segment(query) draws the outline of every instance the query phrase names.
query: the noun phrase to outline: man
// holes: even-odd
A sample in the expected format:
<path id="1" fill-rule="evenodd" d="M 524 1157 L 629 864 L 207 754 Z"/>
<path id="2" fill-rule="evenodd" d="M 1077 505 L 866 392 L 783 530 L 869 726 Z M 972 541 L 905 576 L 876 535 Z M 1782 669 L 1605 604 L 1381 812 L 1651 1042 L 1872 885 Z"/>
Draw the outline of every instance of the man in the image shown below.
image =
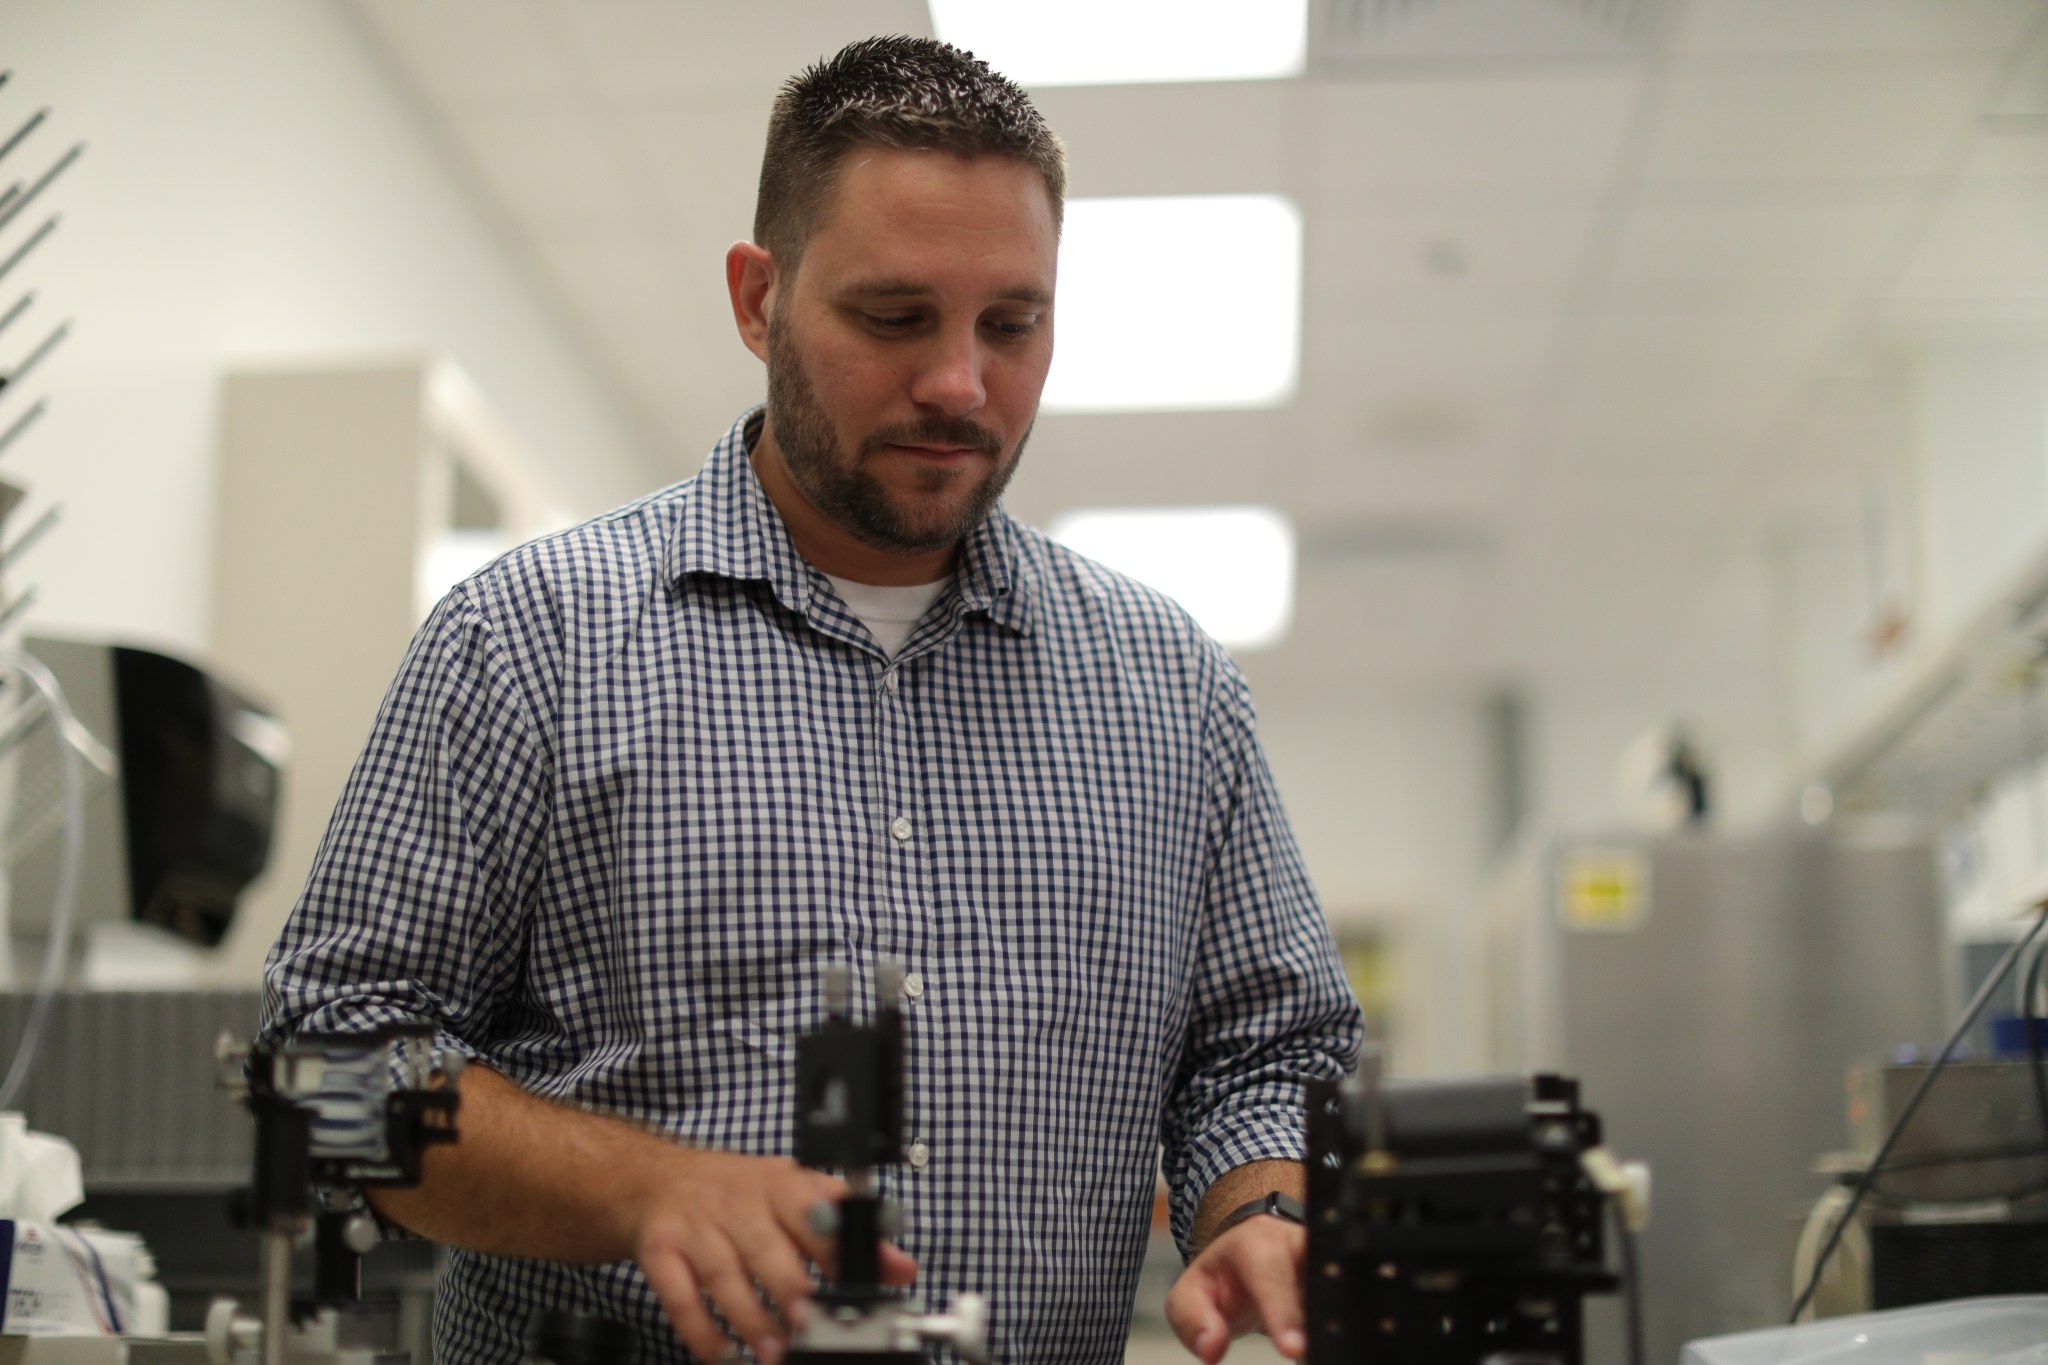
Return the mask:
<path id="1" fill-rule="evenodd" d="M 904 1227 L 884 1272 L 941 1304 L 965 1289 L 989 1295 L 996 1357 L 1024 1363 L 1120 1359 L 1162 1140 L 1176 1235 L 1194 1258 L 1169 1304 L 1176 1331 L 1205 1362 L 1254 1328 L 1300 1355 L 1299 1226 L 1239 1210 L 1302 1188 L 1299 1083 L 1352 1065 L 1359 1023 L 1255 739 L 1246 689 L 1227 657 L 1170 601 L 1056 547 L 994 507 L 1027 439 L 1050 360 L 1064 154 L 1023 93 L 965 54 L 922 39 L 857 43 L 787 86 L 772 118 L 753 241 L 730 251 L 726 271 L 740 337 L 768 365 L 768 405 L 741 418 L 695 479 L 509 555 L 451 592 L 413 642 L 270 967 L 271 1027 L 338 1030 L 423 1019 L 470 1057 L 459 1145 L 432 1153 L 421 1189 L 378 1196 L 390 1221 L 456 1245 L 435 1315 L 442 1365 L 515 1361 L 525 1318 L 546 1304 L 591 1306 L 634 1325 L 646 1359 L 717 1358 L 732 1336 L 773 1365 L 830 1253 L 809 1212 L 844 1186 L 793 1164 L 792 1044 L 819 1020 L 823 966 L 850 961 L 864 992 L 880 959 L 906 967 L 908 1163 L 881 1176 Z"/>

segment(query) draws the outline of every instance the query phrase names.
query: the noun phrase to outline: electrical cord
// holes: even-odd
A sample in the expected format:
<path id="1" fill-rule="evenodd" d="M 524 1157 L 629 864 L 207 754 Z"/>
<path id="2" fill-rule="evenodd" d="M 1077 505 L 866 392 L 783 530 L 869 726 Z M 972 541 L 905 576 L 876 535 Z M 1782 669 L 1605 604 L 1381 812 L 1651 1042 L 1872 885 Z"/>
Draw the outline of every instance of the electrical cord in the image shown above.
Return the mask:
<path id="1" fill-rule="evenodd" d="M 41 981 L 4 1081 L 0 1081 L 0 1111 L 14 1106 L 30 1075 L 54 1000 L 67 966 L 78 879 L 82 862 L 84 831 L 84 759 L 69 734 L 79 727 L 55 678 L 42 662 L 21 651 L 0 652 L 0 672 L 9 672 L 29 683 L 49 713 L 62 768 L 65 816 L 59 865 Z"/>
<path id="2" fill-rule="evenodd" d="M 1636 1236 L 1629 1226 L 1620 1200 L 1610 1196 L 1606 1201 L 1612 1214 L 1622 1265 L 1624 1308 L 1628 1365 L 1646 1365 L 1644 1324 L 1641 1297 L 1641 1283 Z"/>
<path id="3" fill-rule="evenodd" d="M 1611 1211 L 1621 1259 L 1628 1365 L 1646 1365 L 1639 1257 L 1635 1232 L 1648 1223 L 1650 1190 L 1648 1170 L 1640 1163 L 1622 1164 L 1605 1148 L 1596 1146 L 1581 1153 L 1580 1164 L 1585 1177 L 1600 1194 Z"/>
<path id="4" fill-rule="evenodd" d="M 1816 1268 L 1818 1249 L 1823 1233 L 1848 1205 L 1852 1190 L 1848 1184 L 1836 1184 L 1829 1187 L 1820 1197 L 1802 1223 L 1793 1256 L 1791 1282 L 1794 1292 L 1812 1276 L 1817 1287 L 1825 1283 L 1838 1290 L 1866 1284 L 1871 1257 L 1867 1235 L 1853 1223 L 1848 1224 L 1849 1233 L 1843 1237 L 1830 1264 L 1837 1272 L 1831 1280 L 1817 1276 Z M 1838 1298 L 1837 1307 L 1868 1307 L 1859 1297 L 1848 1304 Z"/>
<path id="5" fill-rule="evenodd" d="M 2037 909 L 2034 925 L 2003 955 L 1967 1005 L 1958 1024 L 1888 1130 L 1872 1160 L 1854 1188 L 1814 1262 L 1805 1286 L 1795 1302 L 1789 1321 L 1797 1324 L 1812 1300 L 1829 1259 L 1862 1202 L 1885 1167 L 1888 1156 L 1935 1080 L 1954 1054 L 1959 1043 L 2018 960 L 2048 922 L 2048 902 Z"/>
<path id="6" fill-rule="evenodd" d="M 2043 1130 L 2044 1138 L 2048 1138 L 2048 1064 L 2044 1064 L 2044 1052 L 2041 1034 L 2042 1016 L 2035 1010 L 2042 975 L 2044 958 L 2048 958 L 2048 944 L 2044 944 L 2035 951 L 2030 962 L 2021 993 L 2020 1014 L 2026 1038 L 2037 1117 Z"/>

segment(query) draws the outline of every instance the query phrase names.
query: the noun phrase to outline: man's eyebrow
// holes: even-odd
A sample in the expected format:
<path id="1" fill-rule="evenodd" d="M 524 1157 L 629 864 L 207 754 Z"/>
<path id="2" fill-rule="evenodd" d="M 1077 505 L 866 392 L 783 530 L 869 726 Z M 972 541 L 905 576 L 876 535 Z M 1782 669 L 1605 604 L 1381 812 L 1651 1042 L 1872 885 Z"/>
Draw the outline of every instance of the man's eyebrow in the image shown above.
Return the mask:
<path id="1" fill-rule="evenodd" d="M 846 286 L 841 292 L 842 297 L 853 299 L 878 298 L 927 298 L 936 292 L 930 284 L 903 277 L 884 277 L 872 280 L 856 281 Z M 1052 302 L 1051 291 L 1033 284 L 1016 284 L 998 291 L 996 297 L 1003 301 L 1026 303 L 1041 306 Z"/>

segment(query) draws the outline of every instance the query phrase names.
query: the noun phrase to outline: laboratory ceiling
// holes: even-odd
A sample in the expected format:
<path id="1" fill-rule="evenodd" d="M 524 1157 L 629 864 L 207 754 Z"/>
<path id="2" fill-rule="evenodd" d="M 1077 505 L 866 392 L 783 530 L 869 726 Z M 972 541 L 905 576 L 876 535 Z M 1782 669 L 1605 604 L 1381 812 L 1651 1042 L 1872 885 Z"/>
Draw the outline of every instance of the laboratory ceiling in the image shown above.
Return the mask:
<path id="1" fill-rule="evenodd" d="M 1309 75 L 1285 81 L 1044 89 L 1038 102 L 1069 145 L 1075 196 L 1280 191 L 1302 205 L 1306 256 L 1301 389 L 1288 407 L 1255 412 L 1046 416 L 1009 502 L 1038 523 L 1073 506 L 1266 502 L 1287 510 L 1303 536 L 1295 627 L 1286 644 L 1247 663 L 1267 705 L 1324 700 L 1359 686 L 1457 687 L 1509 680 L 1771 697 L 1779 548 L 1835 537 L 1875 537 L 1905 491 L 1912 434 L 1908 357 L 1928 337 L 2023 335 L 2048 325 L 2048 0 L 1312 0 Z M 860 35 L 932 31 L 920 0 L 345 0 L 448 156 L 678 478 L 763 384 L 733 335 L 721 276 L 723 250 L 748 232 L 762 129 L 773 92 L 790 72 Z"/>

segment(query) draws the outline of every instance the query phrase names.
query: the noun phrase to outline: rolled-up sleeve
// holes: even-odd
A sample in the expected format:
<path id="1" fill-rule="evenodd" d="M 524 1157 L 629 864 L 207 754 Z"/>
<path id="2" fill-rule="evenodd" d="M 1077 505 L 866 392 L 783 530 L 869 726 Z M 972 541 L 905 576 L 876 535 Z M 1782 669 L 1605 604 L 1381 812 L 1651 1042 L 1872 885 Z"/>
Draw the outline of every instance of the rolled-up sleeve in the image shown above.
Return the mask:
<path id="1" fill-rule="evenodd" d="M 439 1047 L 476 1057 L 487 1051 L 494 1017 L 517 982 L 524 922 L 538 887 L 549 818 L 550 756 L 533 716 L 535 678 L 513 659 L 468 591 L 460 587 L 443 600 L 413 640 L 335 810 L 305 886 L 266 964 L 263 1036 L 273 1038 L 303 1032 L 358 1034 L 394 1024 L 432 1027 Z"/>
<path id="2" fill-rule="evenodd" d="M 1360 1009 L 1343 973 L 1325 915 L 1313 891 L 1255 731 L 1250 696 L 1240 676 L 1230 669 L 1204 745 L 1209 802 L 1204 901 L 1189 1029 L 1162 1123 L 1163 1167 L 1171 1193 L 1171 1227 L 1184 1256 L 1190 1253 L 1195 1212 L 1211 1183 L 1230 1170 L 1258 1159 L 1302 1160 L 1305 1155 L 1303 1082 L 1341 1077 L 1354 1069 L 1364 1039 Z"/>

